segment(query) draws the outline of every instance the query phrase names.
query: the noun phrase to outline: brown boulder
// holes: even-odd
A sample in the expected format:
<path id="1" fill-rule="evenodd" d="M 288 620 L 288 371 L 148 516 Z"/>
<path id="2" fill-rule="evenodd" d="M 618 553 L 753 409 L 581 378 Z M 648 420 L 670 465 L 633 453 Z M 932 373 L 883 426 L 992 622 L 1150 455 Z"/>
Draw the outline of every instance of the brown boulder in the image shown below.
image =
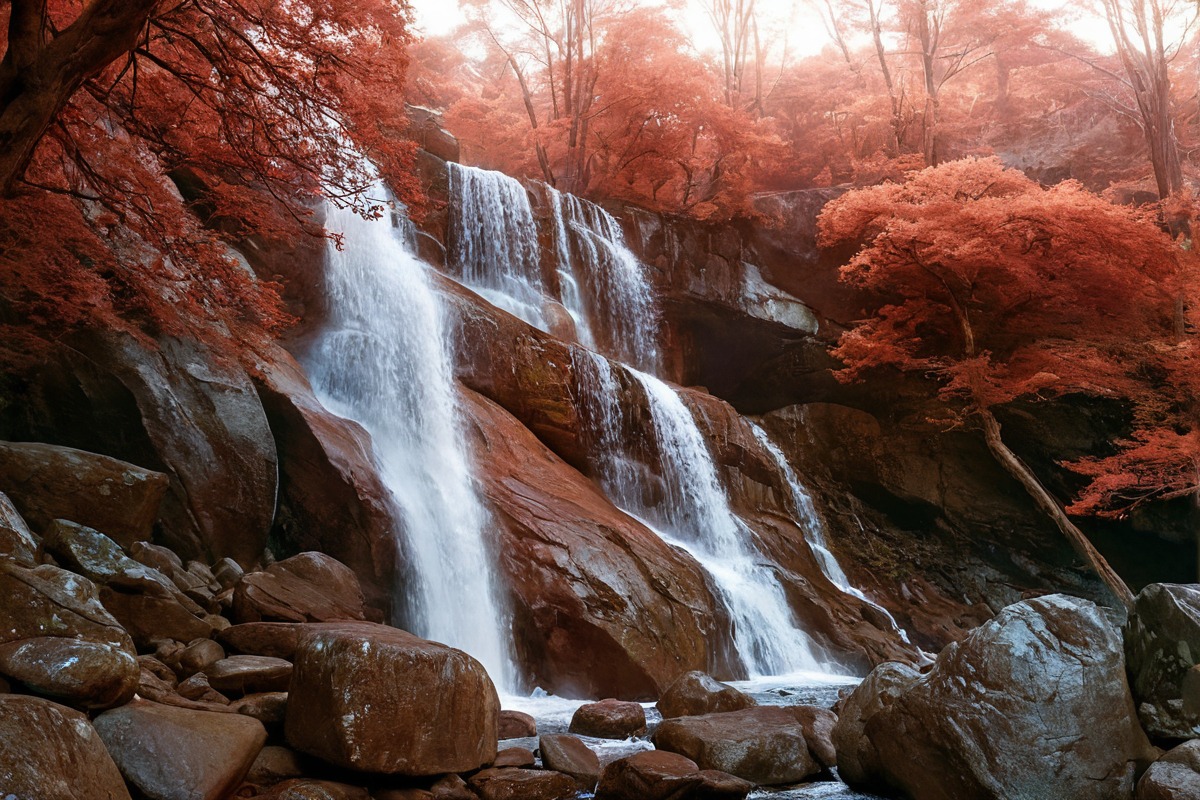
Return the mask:
<path id="1" fill-rule="evenodd" d="M 702 768 L 719 770 L 759 785 L 775 785 L 799 782 L 820 772 L 822 767 L 812 755 L 801 722 L 792 708 L 764 706 L 737 711 L 667 719 L 659 726 L 653 737 L 654 745 L 660 749 L 681 754 L 694 761 Z"/>
<path id="2" fill-rule="evenodd" d="M 539 740 L 539 749 L 543 765 L 548 769 L 569 775 L 576 780 L 583 791 L 591 792 L 598 782 L 601 770 L 600 763 L 596 753 L 577 737 L 567 734 L 543 734 Z"/>
<path id="3" fill-rule="evenodd" d="M 608 698 L 598 702 L 581 705 L 572 716 L 569 728 L 570 732 L 593 737 L 622 739 L 644 734 L 647 728 L 644 710 L 639 703 Z"/>
<path id="4" fill-rule="evenodd" d="M 181 677 L 189 677 L 195 673 L 205 671 L 214 664 L 225 658 L 225 652 L 219 643 L 211 639 L 200 639 L 190 643 L 178 656 L 179 671 Z"/>
<path id="5" fill-rule="evenodd" d="M 171 639 L 182 642 L 211 638 L 214 631 L 212 624 L 202 615 L 197 615 L 184 606 L 178 596 L 158 596 L 143 594 L 128 594 L 105 586 L 100 591 L 100 598 L 104 606 L 120 623 L 140 648 L 145 648 L 162 639 Z"/>
<path id="6" fill-rule="evenodd" d="M 122 592 L 147 593 L 163 597 L 173 597 L 179 594 L 178 588 L 168 576 L 127 556 L 118 543 L 99 531 L 67 520 L 55 519 L 44 527 L 43 545 L 62 565 L 100 585 L 109 586 Z M 190 603 L 189 610 L 198 612 L 199 608 Z"/>
<path id="7" fill-rule="evenodd" d="M 6 798 L 37 800 L 130 800 L 130 795 L 118 769 L 92 725 L 83 714 L 40 698 L 16 695 L 0 695 L 0 792 Z"/>
<path id="8" fill-rule="evenodd" d="M 1093 603 L 1064 595 L 1052 595 L 1014 604 L 960 641 L 944 649 L 929 672 L 922 675 L 896 665 L 883 665 L 856 688 L 845 705 L 834 732 L 840 777 L 852 786 L 903 793 L 914 800 L 951 800 L 958 798 L 1054 797 L 1058 800 L 1126 800 L 1133 792 L 1135 777 L 1152 752 L 1138 723 L 1126 677 L 1120 635 Z"/>
<path id="9" fill-rule="evenodd" d="M 249 694 L 235 701 L 230 704 L 231 710 L 258 720 L 268 726 L 279 725 L 283 723 L 286 716 L 288 693 L 280 691 Z"/>
<path id="10" fill-rule="evenodd" d="M 601 776 L 595 795 L 595 800 L 684 800 L 695 797 L 698 789 L 704 782 L 696 763 L 678 754 L 656 750 L 640 752 L 613 762 L 606 766 Z"/>
<path id="11" fill-rule="evenodd" d="M 233 655 L 214 663 L 203 670 L 210 684 L 219 691 L 239 695 L 253 693 L 286 691 L 293 669 L 292 663 L 282 659 L 249 655 Z"/>
<path id="12" fill-rule="evenodd" d="M 341 766 L 373 772 L 427 775 L 471 770 L 491 762 L 496 756 L 499 703 L 495 688 L 481 665 L 465 653 L 386 626 L 368 623 L 315 625 L 296 654 L 285 731 L 289 745 Z"/>
<path id="13" fill-rule="evenodd" d="M 234 594 L 233 615 L 236 622 L 271 621 L 299 622 L 364 619 L 364 600 L 361 588 L 353 571 L 324 553 L 306 552 L 273 564 L 263 571 L 247 573 L 237 585 Z"/>
<path id="14" fill-rule="evenodd" d="M 286 780 L 272 787 L 264 793 L 254 795 L 265 800 L 370 800 L 369 792 L 364 788 L 334 781 L 301 778 L 301 779 Z"/>
<path id="15" fill-rule="evenodd" d="M 275 745 L 269 745 L 262 748 L 249 769 L 244 779 L 248 783 L 260 786 L 270 786 L 292 778 L 298 778 L 310 771 L 307 757 L 288 748 Z"/>
<path id="16" fill-rule="evenodd" d="M 80 576 L 47 564 L 30 569 L 7 559 L 0 559 L 0 617 L 6 621 L 0 629 L 0 674 L 24 682 L 32 691 L 89 708 L 104 708 L 126 702 L 136 689 L 140 672 L 132 640 L 99 602 L 94 584 Z"/>
<path id="17" fill-rule="evenodd" d="M 476 773 L 470 777 L 469 784 L 481 800 L 569 800 L 576 797 L 578 790 L 575 780 L 567 775 L 545 770 L 510 768 L 489 768 Z"/>
<path id="18" fill-rule="evenodd" d="M 1200 739 L 1193 739 L 1174 748 L 1157 760 L 1140 779 L 1137 785 L 1135 800 L 1200 800 Z"/>
<path id="19" fill-rule="evenodd" d="M 233 625 L 217 633 L 217 640 L 229 650 L 233 652 L 292 660 L 307 629 L 305 624 L 296 623 L 253 622 Z"/>
<path id="20" fill-rule="evenodd" d="M 150 800 L 219 800 L 227 796 L 240 783 L 266 742 L 267 734 L 261 723 L 241 715 L 184 709 L 136 699 L 130 704 L 102 713 L 94 722 L 96 729 L 127 781 Z"/>
<path id="21" fill-rule="evenodd" d="M 691 671 L 682 675 L 669 685 L 655 705 L 664 718 L 699 715 L 720 712 L 735 711 L 756 706 L 756 700 L 731 686 L 719 682 L 703 672 Z"/>
<path id="22" fill-rule="evenodd" d="M 100 530 L 127 548 L 136 541 L 152 538 L 152 530 L 169 483 L 167 475 L 149 470 L 106 456 L 49 444 L 0 442 L 0 489 L 8 495 L 26 521 L 37 529 L 44 529 L 54 519 L 66 519 Z"/>
<path id="23" fill-rule="evenodd" d="M 504 767 L 516 767 L 520 768 L 533 767 L 537 761 L 533 751 L 527 749 L 522 747 L 511 747 L 499 751 L 495 760 L 492 766 L 499 768 Z"/>
<path id="24" fill-rule="evenodd" d="M 532 737 L 537 735 L 537 728 L 535 719 L 529 714 L 513 710 L 501 710 L 499 717 L 499 739 L 506 739 Z"/>
<path id="25" fill-rule="evenodd" d="M 38 547 L 38 541 L 8 496 L 0 490 L 0 556 L 9 557 L 26 566 L 33 566 L 36 562 Z"/>

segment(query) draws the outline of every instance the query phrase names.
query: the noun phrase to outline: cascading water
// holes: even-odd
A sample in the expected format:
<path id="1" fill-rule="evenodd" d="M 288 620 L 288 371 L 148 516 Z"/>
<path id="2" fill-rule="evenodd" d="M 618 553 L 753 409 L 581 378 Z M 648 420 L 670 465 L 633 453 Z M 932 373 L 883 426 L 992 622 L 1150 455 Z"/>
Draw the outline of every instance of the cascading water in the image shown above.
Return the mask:
<path id="1" fill-rule="evenodd" d="M 492 563 L 483 535 L 488 516 L 473 486 L 470 457 L 460 427 L 457 400 L 440 301 L 432 290 L 425 265 L 416 258 L 403 233 L 384 220 L 368 222 L 350 210 L 328 208 L 327 228 L 342 237 L 343 250 L 330 245 L 327 253 L 326 290 L 330 305 L 329 320 L 308 355 L 306 366 L 319 399 L 332 411 L 362 424 L 371 435 L 382 478 L 394 497 L 413 567 L 400 612 L 414 633 L 461 648 L 480 660 L 498 686 L 511 686 L 512 672 L 504 632 L 509 627 L 498 603 Z"/>
<path id="2" fill-rule="evenodd" d="M 543 309 L 545 297 L 541 275 L 537 225 L 526 189 L 517 181 L 502 173 L 448 163 L 449 190 L 451 198 L 447 247 L 449 266 L 455 277 L 494 304 L 542 330 L 547 330 L 548 326 Z"/>

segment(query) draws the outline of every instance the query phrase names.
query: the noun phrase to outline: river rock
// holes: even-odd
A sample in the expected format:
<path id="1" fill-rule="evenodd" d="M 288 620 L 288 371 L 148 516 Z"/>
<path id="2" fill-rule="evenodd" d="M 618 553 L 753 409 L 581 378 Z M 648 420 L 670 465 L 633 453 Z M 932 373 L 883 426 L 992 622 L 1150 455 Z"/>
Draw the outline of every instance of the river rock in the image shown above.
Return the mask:
<path id="1" fill-rule="evenodd" d="M 297 622 L 364 619 L 364 597 L 356 576 L 349 568 L 323 553 L 306 552 L 268 566 L 263 572 L 247 573 L 237 585 L 234 592 L 233 615 L 237 623 L 268 620 Z"/>
<path id="2" fill-rule="evenodd" d="M 489 763 L 496 757 L 499 702 L 494 685 L 480 664 L 465 653 L 386 626 L 369 623 L 333 623 L 314 627 L 296 654 L 285 729 L 289 745 L 344 767 L 373 772 L 425 775 L 468 771 Z"/>
<path id="3" fill-rule="evenodd" d="M 669 685 L 655 705 L 664 718 L 698 715 L 741 710 L 757 705 L 756 701 L 736 688 L 720 682 L 700 671 L 688 671 Z"/>
<path id="4" fill-rule="evenodd" d="M 184 606 L 179 596 L 162 596 L 143 594 L 130 594 L 105 586 L 100 589 L 100 598 L 104 606 L 121 624 L 133 639 L 137 646 L 144 649 L 163 639 L 169 639 L 181 642 L 210 638 L 214 632 L 212 624 L 204 618 L 203 611 L 199 616 Z"/>
<path id="5" fill-rule="evenodd" d="M 167 475 L 106 456 L 49 444 L 0 442 L 0 489 L 9 495 L 24 519 L 37 529 L 42 530 L 55 519 L 65 519 L 103 531 L 126 548 L 139 540 L 151 538 L 153 525 L 169 483 Z"/>
<path id="6" fill-rule="evenodd" d="M 192 642 L 179 654 L 178 661 L 181 677 L 189 677 L 195 673 L 205 671 L 214 664 L 225 658 L 225 652 L 219 643 L 211 639 L 200 639 Z"/>
<path id="7" fill-rule="evenodd" d="M 517 767 L 519 768 L 534 767 L 536 760 L 534 752 L 524 747 L 511 747 L 499 751 L 493 765 L 495 767 Z"/>
<path id="8" fill-rule="evenodd" d="M 1139 767 L 1151 758 L 1149 744 L 1137 721 L 1126 678 L 1120 636 L 1094 603 L 1063 595 L 1052 595 L 1014 604 L 959 642 L 944 649 L 926 675 L 898 665 L 881 665 L 856 689 L 845 705 L 834 732 L 840 777 L 854 787 L 900 792 L 915 800 L 950 800 L 960 798 L 1054 797 L 1058 800 L 1116 800 L 1130 797 Z"/>
<path id="9" fill-rule="evenodd" d="M 370 800 L 370 794 L 365 788 L 335 781 L 301 778 L 284 781 L 272 787 L 263 793 L 255 795 L 263 800 Z"/>
<path id="10" fill-rule="evenodd" d="M 529 714 L 513 710 L 501 710 L 499 717 L 499 739 L 506 739 L 532 737 L 537 735 L 537 728 L 535 719 Z"/>
<path id="11" fill-rule="evenodd" d="M 644 734 L 647 728 L 644 710 L 639 703 L 608 698 L 594 703 L 588 703 L 581 706 L 574 712 L 569 727 L 570 732 L 593 737 L 621 739 Z"/>
<path id="12" fill-rule="evenodd" d="M 229 651 L 246 654 L 293 660 L 296 652 L 307 629 L 306 623 L 291 623 L 254 622 L 233 625 L 217 633 L 217 639 Z"/>
<path id="13" fill-rule="evenodd" d="M 601 772 L 599 760 L 595 752 L 577 737 L 567 734 L 543 734 L 539 740 L 539 749 L 543 764 L 546 768 L 569 775 L 577 781 L 583 791 L 591 792 L 595 788 Z"/>
<path id="14" fill-rule="evenodd" d="M 286 716 L 288 693 L 280 691 L 250 694 L 230 703 L 231 710 L 258 720 L 268 726 L 279 725 L 283 723 Z"/>
<path id="15" fill-rule="evenodd" d="M 8 496 L 0 490 L 0 556 L 9 557 L 26 566 L 35 566 L 38 548 L 38 541 Z"/>
<path id="16" fill-rule="evenodd" d="M 652 740 L 658 749 L 678 753 L 694 761 L 700 768 L 719 770 L 759 785 L 796 783 L 820 772 L 822 767 L 810 752 L 801 721 L 792 708 L 765 706 L 737 711 L 667 719 L 660 724 Z"/>
<path id="17" fill-rule="evenodd" d="M 205 672 L 210 684 L 219 691 L 238 695 L 263 692 L 278 692 L 287 690 L 293 667 L 291 663 L 282 659 L 248 655 L 233 655 L 216 662 L 208 667 Z"/>
<path id="18" fill-rule="evenodd" d="M 0 673 L 23 683 L 34 692 L 88 708 L 104 708 L 128 701 L 137 686 L 140 672 L 132 640 L 99 602 L 95 585 L 87 579 L 48 564 L 29 569 L 9 559 L 0 559 L 0 618 L 6 620 L 0 630 Z"/>
<path id="19" fill-rule="evenodd" d="M 510 768 L 489 768 L 476 773 L 470 777 L 469 784 L 481 800 L 569 800 L 576 797 L 578 789 L 576 782 L 572 777 L 561 773 L 545 770 Z"/>
<path id="20" fill-rule="evenodd" d="M 1140 779 L 1137 785 L 1135 800 L 1200 800 L 1200 739 L 1193 739 L 1176 747 L 1157 760 Z"/>
<path id="21" fill-rule="evenodd" d="M 111 586 L 123 592 L 148 593 L 163 597 L 173 597 L 180 592 L 168 576 L 127 556 L 119 544 L 104 534 L 92 528 L 62 519 L 55 519 L 46 526 L 43 541 L 44 547 L 64 566 L 100 585 Z M 199 608 L 189 609 L 198 612 Z"/>
<path id="22" fill-rule="evenodd" d="M 696 797 L 704 781 L 695 762 L 675 753 L 654 750 L 641 752 L 612 762 L 604 768 L 595 795 L 595 800 L 685 800 Z"/>
<path id="23" fill-rule="evenodd" d="M 87 717 L 76 711 L 40 698 L 18 695 L 0 695 L 0 792 L 4 798 L 24 800 L 130 800 L 130 795 L 115 763 Z"/>
<path id="24" fill-rule="evenodd" d="M 837 765 L 836 749 L 831 738 L 839 717 L 834 712 L 825 708 L 814 706 L 797 706 L 790 709 L 800 723 L 811 755 L 823 768 L 830 769 Z"/>
<path id="25" fill-rule="evenodd" d="M 1184 710 L 1183 695 L 1184 680 L 1189 670 L 1200 662 L 1200 586 L 1188 584 L 1151 584 L 1138 593 L 1125 630 L 1125 650 L 1131 687 L 1142 724 L 1151 737 L 1175 740 L 1200 736 L 1200 716 L 1189 714 Z"/>
<path id="26" fill-rule="evenodd" d="M 203 673 L 197 673 L 178 684 L 175 690 L 181 696 L 187 699 L 203 703 L 227 706 L 230 704 L 229 698 L 219 692 L 212 687 Z"/>
<path id="27" fill-rule="evenodd" d="M 127 781 L 150 800 L 219 800 L 227 796 L 242 780 L 266 742 L 267 734 L 261 723 L 242 715 L 184 709 L 136 699 L 130 704 L 102 713 L 94 722 L 96 729 Z"/>

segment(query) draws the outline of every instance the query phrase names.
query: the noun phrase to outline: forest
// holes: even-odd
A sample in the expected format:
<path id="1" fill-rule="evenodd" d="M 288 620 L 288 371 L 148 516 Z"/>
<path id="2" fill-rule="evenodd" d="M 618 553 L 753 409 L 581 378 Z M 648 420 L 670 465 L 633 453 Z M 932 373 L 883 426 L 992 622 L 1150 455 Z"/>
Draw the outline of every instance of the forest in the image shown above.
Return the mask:
<path id="1" fill-rule="evenodd" d="M 1200 418 L 1200 4 L 1187 0 L 514 0 L 0 0 L 0 795 L 21 798 L 680 798 L 1200 798 Z"/>

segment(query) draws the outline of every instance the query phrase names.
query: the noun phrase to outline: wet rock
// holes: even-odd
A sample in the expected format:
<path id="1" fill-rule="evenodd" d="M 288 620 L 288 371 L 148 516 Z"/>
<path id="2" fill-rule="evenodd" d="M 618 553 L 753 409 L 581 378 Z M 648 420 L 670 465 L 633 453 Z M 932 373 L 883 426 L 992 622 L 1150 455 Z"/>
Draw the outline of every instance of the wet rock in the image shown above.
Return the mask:
<path id="1" fill-rule="evenodd" d="M 1184 709 L 1183 694 L 1184 680 L 1190 669 L 1200 663 L 1200 586 L 1177 584 L 1151 584 L 1139 592 L 1125 630 L 1125 651 L 1132 691 L 1142 725 L 1152 737 L 1171 740 L 1200 736 L 1200 716 L 1188 714 Z"/>
<path id="2" fill-rule="evenodd" d="M 1067 800 L 1104 800 L 1130 797 L 1139 767 L 1151 758 L 1149 744 L 1137 721 L 1126 678 L 1120 636 L 1101 611 L 1091 602 L 1062 595 L 1051 595 L 1015 604 L 940 654 L 930 671 L 924 675 L 897 665 L 882 665 L 852 693 L 834 730 L 840 776 L 854 787 L 901 792 L 916 800 L 1039 796 Z"/>
<path id="3" fill-rule="evenodd" d="M 57 519 L 46 525 L 43 542 L 45 547 L 62 565 L 100 585 L 109 586 L 121 592 L 147 593 L 160 597 L 175 597 L 180 591 L 168 576 L 127 556 L 118 543 L 97 530 L 67 520 Z M 198 612 L 200 608 L 190 607 L 190 611 Z"/>
<path id="4" fill-rule="evenodd" d="M 755 706 L 757 701 L 733 687 L 717 681 L 710 676 L 700 671 L 690 671 L 682 675 L 667 687 L 655 706 L 664 718 L 698 715 L 719 712 L 736 711 Z"/>
<path id="5" fill-rule="evenodd" d="M 8 496 L 0 490 L 0 556 L 7 556 L 26 566 L 35 566 L 38 548 L 38 541 Z"/>
<path id="6" fill-rule="evenodd" d="M 591 792 L 597 784 L 601 770 L 598 756 L 578 737 L 567 734 L 543 734 L 539 740 L 539 749 L 543 764 L 546 768 L 569 775 L 576 780 L 583 791 Z"/>
<path id="7" fill-rule="evenodd" d="M 477 800 L 476 796 L 461 777 L 453 773 L 436 780 L 429 789 L 435 800 Z"/>
<path id="8" fill-rule="evenodd" d="M 792 708 L 765 706 L 736 711 L 668 719 L 658 726 L 653 738 L 656 748 L 680 754 L 696 762 L 700 768 L 719 770 L 759 785 L 772 785 L 796 783 L 820 772 L 822 767 L 811 754 L 801 721 Z"/>
<path id="9" fill-rule="evenodd" d="M 168 476 L 114 458 L 65 447 L 46 444 L 0 442 L 0 487 L 10 498 L 25 521 L 41 531 L 55 519 L 65 519 L 100 530 L 127 548 L 136 541 L 151 538 L 152 528 L 168 486 Z"/>
<path id="10" fill-rule="evenodd" d="M 1200 800 L 1200 740 L 1194 739 L 1177 746 L 1157 760 L 1138 781 L 1135 800 Z"/>
<path id="11" fill-rule="evenodd" d="M 569 800 L 577 795 L 576 781 L 566 774 L 543 770 L 508 768 L 489 768 L 476 773 L 470 777 L 469 784 L 481 800 Z"/>
<path id="12" fill-rule="evenodd" d="M 211 666 L 225 657 L 225 653 L 220 644 L 211 639 L 200 639 L 192 642 L 179 654 L 178 659 L 181 677 L 189 677 L 195 673 L 205 671 Z"/>
<path id="13" fill-rule="evenodd" d="M 505 739 L 522 738 L 536 736 L 537 732 L 536 721 L 530 714 L 513 710 L 501 710 L 499 717 L 499 739 Z"/>
<path id="14" fill-rule="evenodd" d="M 526 748 L 520 747 L 511 747 L 499 751 L 495 760 L 492 766 L 499 768 L 506 767 L 516 767 L 520 768 L 531 767 L 535 765 L 536 761 L 534 753 Z"/>
<path id="15" fill-rule="evenodd" d="M 236 655 L 222 659 L 209 666 L 205 671 L 210 684 L 216 689 L 224 693 L 242 694 L 286 691 L 293 669 L 292 664 L 284 659 L 247 655 Z"/>
<path id="16" fill-rule="evenodd" d="M 241 715 L 183 709 L 136 699 L 130 704 L 102 713 L 94 722 L 97 731 L 127 781 L 146 797 L 156 800 L 187 798 L 194 800 L 218 800 L 225 797 L 240 783 L 266 742 L 267 734 L 261 723 Z"/>
<path id="17" fill-rule="evenodd" d="M 222 589 L 232 589 L 241 579 L 245 573 L 241 566 L 231 559 L 227 558 L 222 558 L 215 566 L 213 570 L 214 577 Z"/>
<path id="18" fill-rule="evenodd" d="M 141 670 L 139 681 L 137 688 L 137 694 L 143 699 L 166 705 L 195 710 L 223 713 L 230 713 L 232 709 L 223 702 L 212 702 L 188 699 L 178 693 L 173 677 L 169 680 L 163 678 L 144 665 Z"/>
<path id="19" fill-rule="evenodd" d="M 317 756 L 335 764 L 363 771 L 423 775 L 469 771 L 491 762 L 497 753 L 497 719 L 500 704 L 494 686 L 481 665 L 465 653 L 386 626 L 367 623 L 332 623 L 313 627 L 296 654 L 285 727 L 288 743 L 297 749 Z"/>
<path id="20" fill-rule="evenodd" d="M 214 631 L 213 626 L 201 616 L 195 614 L 182 604 L 178 596 L 160 596 L 141 594 L 129 594 L 104 586 L 100 591 L 100 598 L 104 606 L 123 626 L 138 647 L 145 649 L 154 642 L 166 638 L 181 642 L 210 638 Z"/>
<path id="21" fill-rule="evenodd" d="M 606 766 L 601 776 L 595 795 L 595 800 L 684 800 L 695 797 L 704 781 L 695 762 L 683 756 L 665 751 L 654 750 L 640 752 L 613 762 Z"/>
<path id="22" fill-rule="evenodd" d="M 261 572 L 247 573 L 235 587 L 233 615 L 236 622 L 273 621 L 299 622 L 364 619 L 364 598 L 357 579 L 349 568 L 323 553 L 307 552 L 273 564 Z"/>
<path id="23" fill-rule="evenodd" d="M 129 556 L 144 565 L 158 571 L 167 576 L 181 589 L 191 585 L 188 575 L 179 556 L 169 549 L 146 541 L 139 541 L 127 548 Z"/>
<path id="24" fill-rule="evenodd" d="M 609 698 L 598 702 L 585 704 L 579 707 L 572 717 L 569 728 L 570 732 L 594 737 L 621 739 L 644 734 L 647 728 L 644 710 L 637 702 L 622 701 Z"/>
<path id="25" fill-rule="evenodd" d="M 201 703 L 228 706 L 230 702 L 227 697 L 213 688 L 209 683 L 206 676 L 202 673 L 197 673 L 177 685 L 175 689 L 178 694 L 186 699 L 196 701 Z"/>
<path id="26" fill-rule="evenodd" d="M 217 639 L 231 652 L 292 660 L 306 631 L 305 624 L 288 623 L 253 622 L 234 625 L 218 633 Z"/>
<path id="27" fill-rule="evenodd" d="M 828 709 L 815 706 L 797 706 L 790 709 L 801 725 L 809 751 L 818 764 L 827 769 L 835 767 L 837 763 L 836 749 L 832 740 L 833 732 L 838 720 L 837 715 Z"/>
<path id="28" fill-rule="evenodd" d="M 258 720 L 268 726 L 274 726 L 282 724 L 286 716 L 288 693 L 280 691 L 250 694 L 230 703 L 231 710 Z"/>
<path id="29" fill-rule="evenodd" d="M 119 770 L 92 725 L 83 714 L 40 698 L 18 695 L 0 695 L 0 790 L 5 798 L 48 800 L 131 800 Z"/>
<path id="30" fill-rule="evenodd" d="M 701 770 L 698 774 L 701 779 L 701 784 L 694 794 L 697 800 L 743 800 L 755 786 L 750 782 L 717 770 Z"/>
<path id="31" fill-rule="evenodd" d="M 267 745 L 259 752 L 244 778 L 245 782 L 261 786 L 274 785 L 291 778 L 303 777 L 310 769 L 306 764 L 309 758 L 286 747 L 274 745 Z"/>
<path id="32" fill-rule="evenodd" d="M 131 639 L 98 600 L 96 587 L 87 579 L 50 565 L 29 568 L 7 559 L 0 559 L 0 618 L 6 621 L 0 628 L 0 674 L 22 682 L 34 692 L 89 708 L 104 708 L 126 702 L 137 687 L 140 671 Z"/>
<path id="33" fill-rule="evenodd" d="M 444 161 L 458 162 L 460 154 L 460 147 L 457 138 L 444 128 L 441 112 L 418 106 L 406 104 L 405 108 L 408 118 L 408 126 L 405 130 L 405 136 L 414 140 L 423 150 Z"/>

